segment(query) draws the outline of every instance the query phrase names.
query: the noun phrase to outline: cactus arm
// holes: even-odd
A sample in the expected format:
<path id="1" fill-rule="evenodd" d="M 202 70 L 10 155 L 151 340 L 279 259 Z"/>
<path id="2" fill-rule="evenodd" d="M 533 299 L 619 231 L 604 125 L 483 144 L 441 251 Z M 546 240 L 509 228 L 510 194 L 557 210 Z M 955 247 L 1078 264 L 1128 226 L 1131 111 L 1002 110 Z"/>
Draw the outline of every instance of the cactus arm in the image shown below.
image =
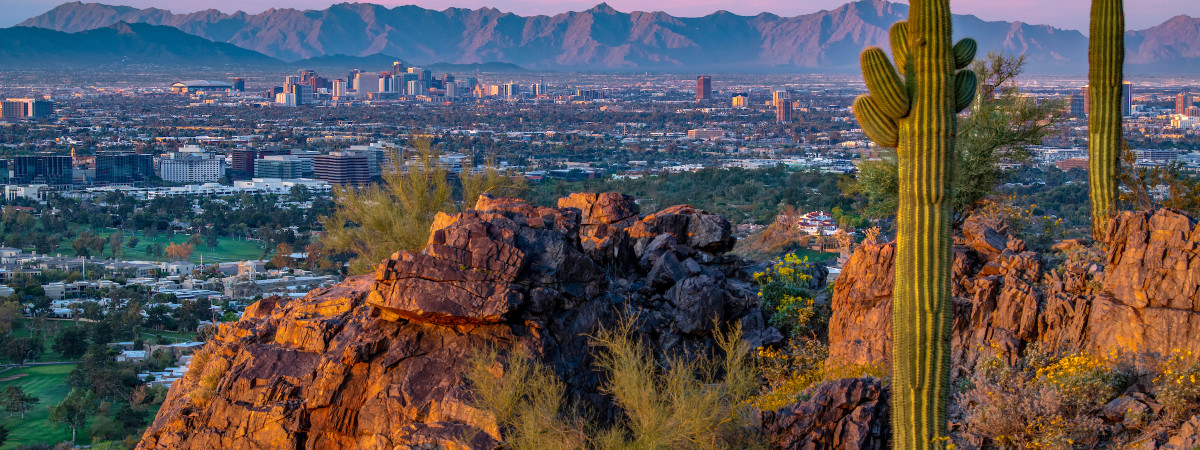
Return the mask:
<path id="1" fill-rule="evenodd" d="M 1123 145 L 1121 108 L 1122 96 L 1125 26 L 1122 0 L 1092 0 L 1089 42 L 1089 140 L 1089 178 L 1092 213 L 1092 230 L 1094 238 L 1100 239 L 1104 234 L 1110 214 L 1114 211 L 1117 188 L 1117 166 Z"/>
<path id="2" fill-rule="evenodd" d="M 905 85 L 883 51 L 875 47 L 870 47 L 863 52 L 860 59 L 865 82 L 872 98 L 883 113 L 895 120 L 905 116 L 908 112 L 910 104 L 909 94 Z"/>
<path id="3" fill-rule="evenodd" d="M 975 96 L 977 84 L 977 76 L 973 71 L 967 70 L 962 70 L 955 74 L 954 80 L 955 86 L 955 112 L 960 112 L 970 105 Z"/>
<path id="4" fill-rule="evenodd" d="M 909 52 L 907 38 L 908 33 L 907 26 L 907 22 L 901 21 L 892 25 L 889 31 L 890 42 L 894 60 L 897 67 L 907 75 L 909 73 L 908 62 L 908 58 Z"/>
<path id="5" fill-rule="evenodd" d="M 864 132 L 871 140 L 883 147 L 894 148 L 898 147 L 898 126 L 896 120 L 883 113 L 870 95 L 860 95 L 853 104 L 853 108 Z"/>

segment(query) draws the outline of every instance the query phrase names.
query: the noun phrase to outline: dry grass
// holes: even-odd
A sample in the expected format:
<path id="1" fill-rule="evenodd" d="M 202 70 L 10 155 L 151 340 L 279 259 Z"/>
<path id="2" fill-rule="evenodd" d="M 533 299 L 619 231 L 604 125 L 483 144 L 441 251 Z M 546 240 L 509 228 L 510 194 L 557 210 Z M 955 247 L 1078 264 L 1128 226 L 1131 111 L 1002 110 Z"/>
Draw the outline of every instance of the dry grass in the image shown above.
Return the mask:
<path id="1" fill-rule="evenodd" d="M 622 414 L 615 424 L 606 427 L 585 418 L 576 410 L 566 407 L 565 386 L 544 366 L 522 351 L 509 352 L 506 365 L 499 365 L 500 355 L 493 351 L 476 356 L 467 375 L 475 390 L 478 407 L 493 413 L 501 426 L 505 446 L 517 449 L 557 449 L 746 448 L 762 447 L 752 423 L 754 410 L 747 401 L 757 391 L 759 375 L 738 327 L 715 336 L 723 357 L 670 358 L 665 368 L 659 365 L 649 347 L 634 337 L 635 320 L 625 319 L 614 329 L 601 329 L 593 338 L 598 367 L 608 376 L 602 390 L 612 397 Z"/>

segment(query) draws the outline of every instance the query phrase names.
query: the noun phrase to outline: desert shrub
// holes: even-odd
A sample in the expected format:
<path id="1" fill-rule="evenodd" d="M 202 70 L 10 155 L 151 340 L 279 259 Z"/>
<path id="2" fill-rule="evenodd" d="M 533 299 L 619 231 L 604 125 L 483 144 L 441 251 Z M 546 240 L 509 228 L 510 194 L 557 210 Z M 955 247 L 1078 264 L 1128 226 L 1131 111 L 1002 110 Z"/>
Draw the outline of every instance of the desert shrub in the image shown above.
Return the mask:
<path id="1" fill-rule="evenodd" d="M 1048 359 L 1045 354 L 1021 361 L 1014 367 L 998 356 L 980 362 L 980 366 L 968 377 L 964 391 L 956 396 L 955 403 L 961 409 L 967 430 L 988 440 L 994 445 L 1004 448 L 1050 449 L 1096 445 L 1096 431 L 1103 425 L 1102 419 L 1090 413 L 1116 396 L 1121 386 L 1122 375 L 1112 358 L 1100 358 L 1081 353 Z"/>
<path id="2" fill-rule="evenodd" d="M 1037 381 L 1048 386 L 1058 392 L 1067 407 L 1086 408 L 1102 405 L 1117 396 L 1123 379 L 1119 371 L 1112 367 L 1112 361 L 1102 358 L 1093 357 L 1084 351 L 1066 356 L 1059 360 L 1036 370 Z"/>
<path id="3" fill-rule="evenodd" d="M 549 369 L 534 359 L 525 348 L 519 348 L 507 354 L 506 364 L 500 364 L 500 355 L 494 350 L 476 355 L 471 362 L 471 370 L 466 374 L 474 389 L 477 406 L 492 413 L 498 426 L 503 430 L 508 445 L 514 449 L 581 448 L 585 442 L 585 437 L 580 429 L 571 422 L 563 410 L 565 386 Z"/>
<path id="4" fill-rule="evenodd" d="M 200 407 L 206 406 L 216 392 L 221 379 L 230 366 L 230 361 L 213 353 L 215 352 L 205 349 L 196 353 L 189 367 L 186 377 L 190 377 L 196 381 L 196 385 L 188 394 L 192 401 Z"/>
<path id="5" fill-rule="evenodd" d="M 1197 408 L 1197 403 L 1200 399 L 1200 361 L 1193 357 L 1192 352 L 1174 348 L 1167 360 L 1162 363 L 1160 375 L 1154 379 L 1156 399 L 1163 405 L 1165 414 L 1173 420 L 1185 419 L 1195 412 Z"/>
<path id="6" fill-rule="evenodd" d="M 810 264 L 806 258 L 799 258 L 796 254 L 792 253 L 776 261 L 766 271 L 754 273 L 754 278 L 759 287 L 758 295 L 760 303 L 769 323 L 791 336 L 815 333 L 827 323 L 829 314 L 827 305 L 818 305 L 809 289 L 809 285 L 812 278 L 806 271 Z"/>
<path id="7" fill-rule="evenodd" d="M 784 345 L 773 347 L 762 347 L 757 350 L 758 364 L 765 382 L 760 393 L 751 400 L 751 404 L 762 410 L 775 410 L 795 402 L 804 400 L 808 391 L 824 382 L 844 378 L 865 377 L 886 378 L 887 370 L 883 361 L 870 364 L 833 365 L 827 364 L 828 346 L 819 340 L 808 338 L 794 338 Z"/>
<path id="8" fill-rule="evenodd" d="M 643 448 L 753 448 L 759 446 L 753 422 L 753 409 L 747 401 L 758 387 L 759 376 L 747 344 L 741 341 L 740 328 L 716 334 L 716 340 L 723 357 L 670 358 L 664 368 L 658 364 L 650 348 L 634 337 L 634 320 L 625 320 L 616 328 L 600 330 L 591 341 L 596 350 L 596 364 L 607 376 L 602 391 L 611 396 L 621 412 L 620 418 L 609 427 L 598 424 L 565 407 L 564 387 L 544 365 L 519 351 L 508 353 L 506 367 L 497 367 L 498 354 L 487 353 L 475 358 L 467 375 L 476 394 L 476 406 L 491 412 L 503 428 L 501 432 L 506 446 L 518 449 L 573 448 L 608 449 Z"/>

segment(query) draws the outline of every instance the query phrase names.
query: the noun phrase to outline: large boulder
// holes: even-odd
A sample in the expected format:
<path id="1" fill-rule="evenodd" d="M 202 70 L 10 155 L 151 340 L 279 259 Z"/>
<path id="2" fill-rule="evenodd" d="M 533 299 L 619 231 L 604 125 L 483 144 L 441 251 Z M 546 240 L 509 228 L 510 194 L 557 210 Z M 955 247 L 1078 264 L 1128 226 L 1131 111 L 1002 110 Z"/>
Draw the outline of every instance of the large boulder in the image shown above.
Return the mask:
<path id="1" fill-rule="evenodd" d="M 240 321 L 224 325 L 202 350 L 188 376 L 174 383 L 164 404 L 139 444 L 140 449 L 227 448 L 494 448 L 501 438 L 493 416 L 474 407 L 472 394 L 462 379 L 474 355 L 489 348 L 504 352 L 519 347 L 540 355 L 565 383 L 569 394 L 602 419 L 615 419 L 615 408 L 599 388 L 601 381 L 587 337 L 627 316 L 639 319 L 639 336 L 664 361 L 669 355 L 700 354 L 715 348 L 711 335 L 714 319 L 743 323 L 745 335 L 755 346 L 780 334 L 766 326 L 742 260 L 726 257 L 728 221 L 691 207 L 671 208 L 648 219 L 639 218 L 631 198 L 617 194 L 588 194 L 568 196 L 557 208 L 536 207 L 518 200 L 483 196 L 474 210 L 436 218 L 427 244 L 421 252 L 398 251 L 371 275 L 353 277 L 334 287 L 315 290 L 302 299 L 267 298 L 249 307 Z M 639 224 L 636 239 L 628 231 Z"/>
<path id="2" fill-rule="evenodd" d="M 762 427 L 771 448 L 792 450 L 809 449 L 880 450 L 890 448 L 890 420 L 888 412 L 888 390 L 884 383 L 874 378 L 849 378 L 828 382 L 815 387 L 808 399 L 774 411 L 766 411 L 761 414 Z"/>

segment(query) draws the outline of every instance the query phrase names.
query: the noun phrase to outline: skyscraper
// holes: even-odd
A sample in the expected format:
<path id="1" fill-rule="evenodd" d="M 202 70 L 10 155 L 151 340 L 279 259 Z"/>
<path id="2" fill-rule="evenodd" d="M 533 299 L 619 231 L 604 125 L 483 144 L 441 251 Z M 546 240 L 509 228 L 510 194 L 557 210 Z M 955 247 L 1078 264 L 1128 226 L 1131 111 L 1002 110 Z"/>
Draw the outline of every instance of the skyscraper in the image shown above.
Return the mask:
<path id="1" fill-rule="evenodd" d="M 792 117 L 792 107 L 790 99 L 790 93 L 785 90 L 777 90 L 773 92 L 772 101 L 776 114 L 776 119 L 778 123 L 786 123 L 791 121 Z"/>
<path id="2" fill-rule="evenodd" d="M 1176 95 L 1175 108 L 1175 114 L 1182 115 L 1187 115 L 1189 109 L 1192 105 L 1192 97 L 1191 93 L 1187 91 L 1184 91 Z"/>
<path id="3" fill-rule="evenodd" d="M 697 77 L 696 86 L 696 101 L 711 100 L 711 80 L 710 76 L 703 75 Z"/>
<path id="4" fill-rule="evenodd" d="M 232 84 L 234 92 L 245 92 L 245 79 L 241 77 L 235 77 Z"/>
<path id="5" fill-rule="evenodd" d="M 404 64 L 399 61 L 395 61 L 392 66 L 391 73 L 392 75 L 396 75 L 401 74 L 406 72 L 406 68 Z"/>

